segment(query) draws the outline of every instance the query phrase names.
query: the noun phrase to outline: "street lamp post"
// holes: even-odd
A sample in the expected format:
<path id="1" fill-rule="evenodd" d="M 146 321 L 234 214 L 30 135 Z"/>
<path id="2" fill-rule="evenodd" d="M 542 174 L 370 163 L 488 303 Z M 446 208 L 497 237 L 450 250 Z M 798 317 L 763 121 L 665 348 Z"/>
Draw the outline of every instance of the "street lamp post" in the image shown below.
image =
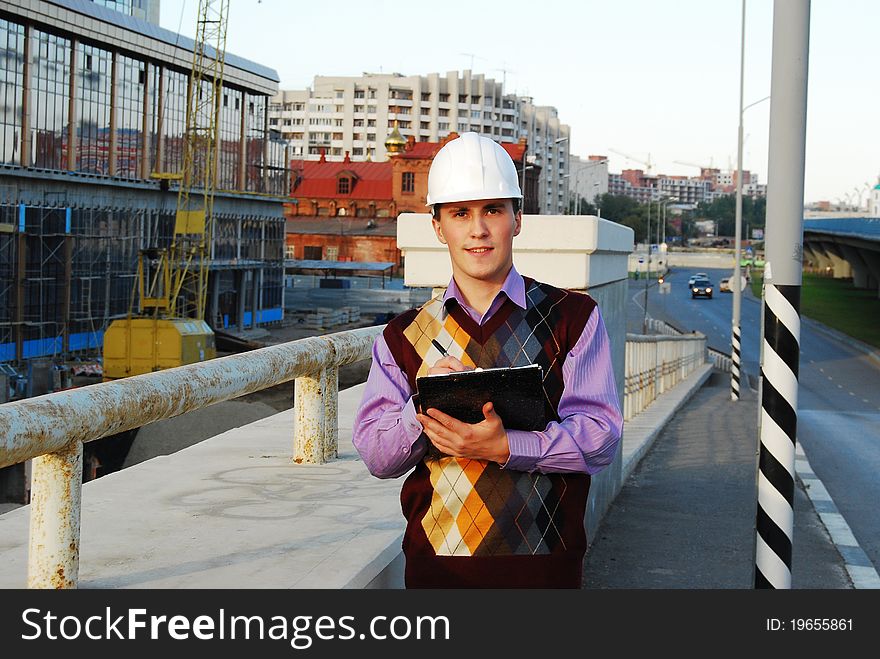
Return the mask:
<path id="1" fill-rule="evenodd" d="M 743 108 L 744 88 L 745 19 L 746 13 L 746 0 L 742 0 L 741 55 L 740 72 L 738 143 L 736 193 L 734 270 L 732 287 L 733 297 L 731 345 L 732 366 L 731 371 L 731 399 L 736 402 L 739 398 L 740 366 L 741 361 L 740 352 L 740 328 L 742 285 L 741 258 L 743 159 L 743 115 L 746 109 L 766 100 L 771 97 L 767 96 Z"/>

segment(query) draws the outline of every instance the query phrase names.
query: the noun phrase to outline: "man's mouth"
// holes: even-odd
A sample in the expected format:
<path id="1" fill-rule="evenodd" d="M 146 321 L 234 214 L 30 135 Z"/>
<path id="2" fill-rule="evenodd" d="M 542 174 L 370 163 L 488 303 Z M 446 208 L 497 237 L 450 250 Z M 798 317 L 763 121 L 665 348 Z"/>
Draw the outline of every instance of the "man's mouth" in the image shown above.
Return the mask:
<path id="1" fill-rule="evenodd" d="M 491 251 L 492 247 L 477 247 L 473 248 L 469 248 L 465 250 L 470 253 L 475 254 L 482 254 Z"/>

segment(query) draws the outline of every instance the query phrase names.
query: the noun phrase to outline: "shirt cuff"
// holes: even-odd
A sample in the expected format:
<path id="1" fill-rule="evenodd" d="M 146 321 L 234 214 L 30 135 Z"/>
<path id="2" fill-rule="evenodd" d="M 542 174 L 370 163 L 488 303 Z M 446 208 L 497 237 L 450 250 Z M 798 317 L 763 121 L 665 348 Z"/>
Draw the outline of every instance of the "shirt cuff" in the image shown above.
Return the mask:
<path id="1" fill-rule="evenodd" d="M 517 430 L 507 430 L 510 456 L 503 468 L 512 470 L 530 472 L 535 470 L 537 463 L 541 456 L 540 451 L 540 436 L 538 432 Z"/>

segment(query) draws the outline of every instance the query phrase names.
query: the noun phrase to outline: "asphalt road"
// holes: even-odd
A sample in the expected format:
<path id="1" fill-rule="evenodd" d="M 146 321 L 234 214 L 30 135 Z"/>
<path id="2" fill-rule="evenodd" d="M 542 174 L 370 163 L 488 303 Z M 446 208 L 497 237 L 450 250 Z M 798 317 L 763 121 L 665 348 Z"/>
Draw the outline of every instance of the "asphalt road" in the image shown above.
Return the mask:
<path id="1" fill-rule="evenodd" d="M 876 569 L 880 570 L 880 516 L 877 512 L 877 503 L 880 499 L 880 406 L 880 364 L 810 319 L 801 318 L 798 406 L 798 438 L 816 474 L 825 486 L 856 539 Z M 671 288 L 668 294 L 659 294 L 655 279 L 648 282 L 647 315 L 669 322 L 683 331 L 698 331 L 706 335 L 711 348 L 729 355 L 733 298 L 731 293 L 715 293 L 712 299 L 690 297 L 686 281 L 696 270 L 675 268 L 667 278 Z M 757 390 L 759 383 L 761 304 L 747 289 L 743 294 L 741 306 L 741 346 L 743 380 Z M 631 312 L 628 320 L 629 331 L 640 332 L 645 300 L 645 280 L 630 281 Z M 725 270 L 705 270 L 715 285 L 730 272 Z"/>

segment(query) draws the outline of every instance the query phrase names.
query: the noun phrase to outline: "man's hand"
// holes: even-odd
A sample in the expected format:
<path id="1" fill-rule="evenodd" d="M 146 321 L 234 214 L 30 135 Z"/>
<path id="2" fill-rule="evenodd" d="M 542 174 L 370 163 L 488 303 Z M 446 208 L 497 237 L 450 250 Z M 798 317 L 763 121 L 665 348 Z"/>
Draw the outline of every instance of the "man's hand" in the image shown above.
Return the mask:
<path id="1" fill-rule="evenodd" d="M 432 444 L 445 454 L 456 457 L 493 461 L 502 465 L 506 463 L 510 455 L 508 438 L 501 418 L 497 415 L 491 402 L 487 402 L 482 409 L 484 420 L 475 424 L 467 424 L 433 408 L 428 409 L 426 414 L 418 414 L 417 417 Z"/>
<path id="2" fill-rule="evenodd" d="M 428 369 L 427 374 L 432 375 L 444 374 L 454 372 L 464 371 L 473 369 L 464 365 L 459 359 L 451 355 L 447 355 L 436 362 L 433 366 Z"/>

